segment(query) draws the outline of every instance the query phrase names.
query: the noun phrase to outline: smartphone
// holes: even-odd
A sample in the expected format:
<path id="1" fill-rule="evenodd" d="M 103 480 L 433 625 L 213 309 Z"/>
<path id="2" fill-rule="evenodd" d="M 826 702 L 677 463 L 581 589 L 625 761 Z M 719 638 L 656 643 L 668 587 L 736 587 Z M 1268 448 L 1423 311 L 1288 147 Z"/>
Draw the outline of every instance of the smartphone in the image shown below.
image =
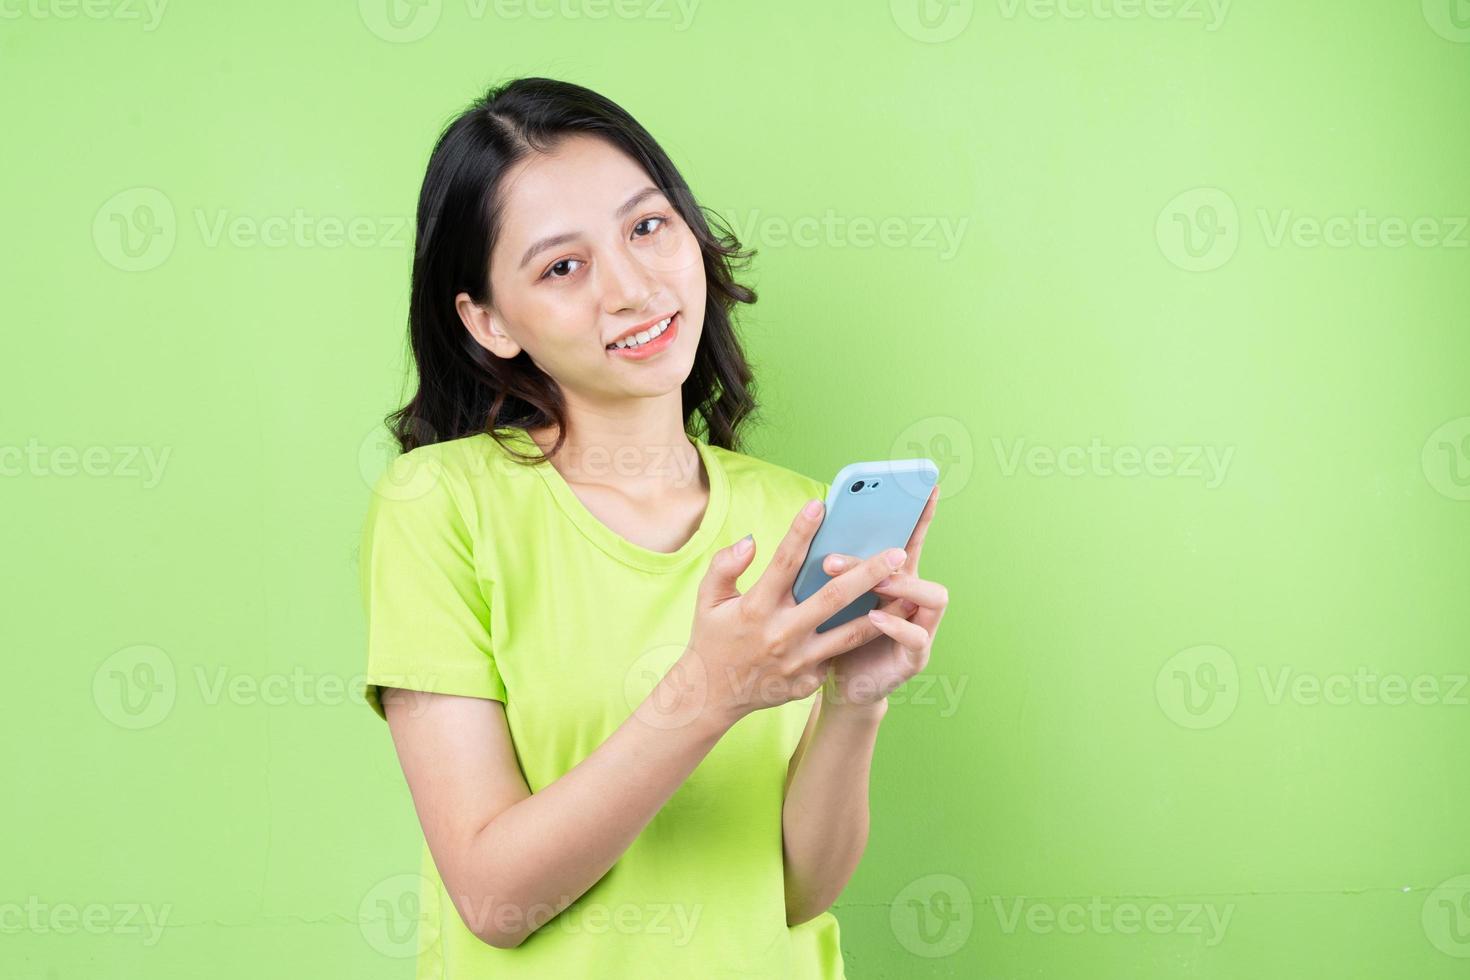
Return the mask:
<path id="1" fill-rule="evenodd" d="M 826 555 L 836 552 L 851 555 L 862 561 L 890 548 L 906 546 L 938 477 L 938 466 L 929 458 L 852 463 L 842 468 L 828 488 L 823 521 L 815 534 L 793 584 L 792 595 L 798 604 L 822 588 L 832 577 L 821 567 Z M 821 633 L 863 615 L 878 606 L 881 596 L 871 591 L 859 596 L 816 628 Z"/>

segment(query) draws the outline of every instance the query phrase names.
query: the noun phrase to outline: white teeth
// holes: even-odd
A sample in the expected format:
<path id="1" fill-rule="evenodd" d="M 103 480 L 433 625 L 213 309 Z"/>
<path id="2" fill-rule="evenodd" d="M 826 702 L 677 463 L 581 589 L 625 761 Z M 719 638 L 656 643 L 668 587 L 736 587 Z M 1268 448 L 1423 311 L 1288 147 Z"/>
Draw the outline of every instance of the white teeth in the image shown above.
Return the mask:
<path id="1" fill-rule="evenodd" d="M 674 316 L 670 316 L 648 330 L 641 331 L 629 338 L 617 342 L 611 346 L 617 349 L 623 349 L 640 345 L 661 335 L 668 327 Z"/>

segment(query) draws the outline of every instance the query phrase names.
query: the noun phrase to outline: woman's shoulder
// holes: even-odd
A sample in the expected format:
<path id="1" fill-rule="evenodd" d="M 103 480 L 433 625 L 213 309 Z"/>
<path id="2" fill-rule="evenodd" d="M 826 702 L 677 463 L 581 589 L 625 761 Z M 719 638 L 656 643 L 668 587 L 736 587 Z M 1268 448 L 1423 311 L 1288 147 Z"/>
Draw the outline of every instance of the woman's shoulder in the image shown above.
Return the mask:
<path id="1" fill-rule="evenodd" d="M 481 498 L 502 499 L 513 493 L 520 479 L 535 478 L 527 464 L 516 462 L 508 451 L 487 431 L 416 447 L 392 459 L 372 487 L 375 501 L 403 506 L 410 505 L 417 511 L 437 511 L 445 515 L 468 519 L 480 509 Z M 517 441 L 516 433 L 501 430 L 503 441 L 525 455 L 525 445 L 531 445 L 530 454 L 535 455 L 534 443 Z"/>

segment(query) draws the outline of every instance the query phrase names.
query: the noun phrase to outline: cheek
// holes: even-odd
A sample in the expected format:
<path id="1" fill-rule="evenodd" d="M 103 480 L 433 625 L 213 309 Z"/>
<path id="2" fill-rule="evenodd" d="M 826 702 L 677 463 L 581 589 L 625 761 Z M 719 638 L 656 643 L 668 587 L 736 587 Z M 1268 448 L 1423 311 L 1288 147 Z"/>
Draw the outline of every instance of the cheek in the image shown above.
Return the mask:
<path id="1" fill-rule="evenodd" d="M 703 261 L 703 257 L 693 233 L 686 230 L 687 242 L 681 244 L 681 259 L 677 271 L 677 284 L 681 294 L 687 304 L 702 306 L 706 288 L 706 276 Z"/>

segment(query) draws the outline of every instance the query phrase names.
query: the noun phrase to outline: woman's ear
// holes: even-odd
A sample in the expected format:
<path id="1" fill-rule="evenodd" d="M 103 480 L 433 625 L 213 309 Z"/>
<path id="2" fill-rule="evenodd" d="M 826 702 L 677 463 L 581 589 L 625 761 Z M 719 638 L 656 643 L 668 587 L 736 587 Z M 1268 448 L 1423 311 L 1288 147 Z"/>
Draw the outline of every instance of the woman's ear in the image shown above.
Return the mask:
<path id="1" fill-rule="evenodd" d="M 495 355 L 508 359 L 515 357 L 522 348 L 504 331 L 498 316 L 493 309 L 479 305 L 464 291 L 456 296 L 455 305 L 462 322 L 477 343 Z"/>

